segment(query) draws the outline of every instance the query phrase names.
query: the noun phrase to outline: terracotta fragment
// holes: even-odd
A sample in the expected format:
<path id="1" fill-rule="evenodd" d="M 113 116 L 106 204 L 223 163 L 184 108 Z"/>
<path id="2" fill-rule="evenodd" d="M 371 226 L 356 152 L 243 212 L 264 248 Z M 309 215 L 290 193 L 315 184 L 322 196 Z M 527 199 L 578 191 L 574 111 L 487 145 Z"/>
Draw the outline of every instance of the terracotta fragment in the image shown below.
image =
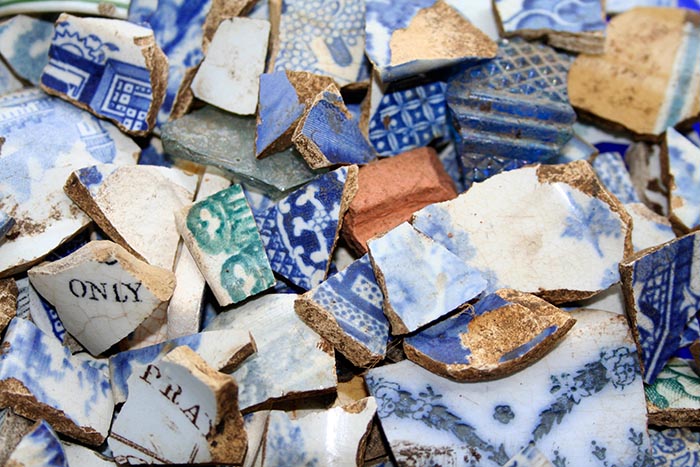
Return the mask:
<path id="1" fill-rule="evenodd" d="M 444 169 L 434 149 L 426 147 L 409 151 L 394 157 L 373 162 L 359 169 L 359 189 L 345 216 L 342 232 L 344 239 L 356 253 L 363 254 L 367 252 L 367 241 L 371 238 L 386 232 L 411 218 L 414 212 L 430 204 L 455 198 L 457 194 L 454 184 Z"/>

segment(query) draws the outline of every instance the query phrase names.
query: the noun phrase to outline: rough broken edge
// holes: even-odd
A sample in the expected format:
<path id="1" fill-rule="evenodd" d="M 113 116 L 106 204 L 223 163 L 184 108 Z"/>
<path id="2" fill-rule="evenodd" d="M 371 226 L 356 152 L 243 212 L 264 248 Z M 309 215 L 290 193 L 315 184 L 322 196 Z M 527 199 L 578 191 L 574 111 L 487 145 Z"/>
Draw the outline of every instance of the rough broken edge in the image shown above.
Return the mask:
<path id="1" fill-rule="evenodd" d="M 650 425 L 654 425 L 666 427 L 681 428 L 681 427 L 696 428 L 700 425 L 700 409 L 662 409 L 654 405 L 651 401 L 647 400 L 648 421 Z"/>
<path id="2" fill-rule="evenodd" d="M 541 315 L 541 308 L 550 308 L 548 315 L 555 320 L 564 321 L 559 324 L 557 331 L 519 357 L 497 365 L 479 367 L 469 363 L 461 364 L 446 364 L 432 359 L 404 341 L 403 347 L 408 359 L 425 368 L 433 373 L 456 381 L 467 382 L 487 381 L 502 378 L 518 372 L 542 359 L 546 355 L 555 348 L 576 323 L 574 318 L 545 301 L 531 294 L 522 293 L 509 289 L 501 289 L 495 293 L 508 302 L 507 307 L 515 305 L 525 308 L 533 315 Z M 473 320 L 479 320 L 478 316 Z"/>
<path id="3" fill-rule="evenodd" d="M 147 262 L 145 258 L 130 246 L 129 244 L 107 218 L 86 187 L 82 183 L 77 175 L 77 171 L 73 171 L 69 176 L 63 188 L 66 195 L 83 211 L 87 214 L 110 239 L 124 248 L 135 257 L 142 261 Z"/>
<path id="4" fill-rule="evenodd" d="M 309 327 L 329 342 L 335 349 L 346 357 L 353 365 L 363 368 L 374 366 L 382 360 L 383 356 L 371 352 L 367 347 L 344 332 L 333 315 L 327 310 L 313 300 L 311 290 L 295 300 L 294 307 L 297 314 Z"/>
<path id="5" fill-rule="evenodd" d="M 589 162 L 585 160 L 580 160 L 565 164 L 551 165 L 545 165 L 541 164 L 535 165 L 539 183 L 564 183 L 590 197 L 598 199 L 608 205 L 612 211 L 618 215 L 624 226 L 624 246 L 622 262 L 633 254 L 632 233 L 632 219 L 618 199 L 609 193 L 600 182 Z M 534 294 L 555 305 L 571 301 L 577 301 L 589 298 L 600 292 L 599 290 L 587 291 L 562 289 L 546 290 L 540 289 Z"/>
<path id="6" fill-rule="evenodd" d="M 9 407 L 16 413 L 32 420 L 45 419 L 56 431 L 92 446 L 98 446 L 103 443 L 106 437 L 93 428 L 80 426 L 62 411 L 51 406 L 40 402 L 35 397 L 23 383 L 14 377 L 0 381 L 0 407 Z"/>
<path id="7" fill-rule="evenodd" d="M 604 31 L 585 31 L 577 32 L 559 31 L 551 29 L 521 29 L 509 32 L 506 32 L 497 5 L 497 0 L 491 0 L 492 9 L 497 27 L 498 27 L 499 35 L 504 38 L 521 37 L 528 41 L 531 41 L 544 38 L 551 46 L 577 53 L 583 53 L 593 55 L 599 55 L 604 54 L 606 38 Z M 601 0 L 602 21 L 606 24 L 606 15 L 605 0 Z"/>
<path id="8" fill-rule="evenodd" d="M 359 170 L 357 165 L 347 166 L 347 173 L 341 197 L 340 207 L 338 214 L 338 221 L 333 240 L 329 248 L 329 255 L 326 266 L 324 276 L 324 281 L 327 277 L 331 266 L 333 255 L 335 250 L 341 233 L 343 221 L 346 213 L 359 188 L 359 178 L 358 176 Z"/>
<path id="9" fill-rule="evenodd" d="M 312 103 L 322 91 L 333 85 L 337 88 L 337 84 L 334 79 L 328 76 L 318 75 L 304 71 L 298 71 L 284 70 L 287 80 L 297 93 L 297 102 L 305 106 L 305 110 L 300 117 L 295 120 L 288 128 L 271 143 L 258 154 L 257 141 L 257 128 L 263 124 L 260 113 L 259 107 L 256 113 L 256 132 L 254 140 L 254 151 L 257 159 L 261 159 L 285 150 L 292 146 L 293 143 L 292 138 L 298 127 L 301 126 L 302 119 L 305 119 Z M 259 102 L 262 89 L 260 88 L 258 96 L 258 102 Z"/>
<path id="10" fill-rule="evenodd" d="M 333 83 L 318 93 L 310 104 L 306 106 L 306 109 L 298 121 L 292 137 L 292 142 L 305 160 L 310 168 L 314 170 L 329 167 L 334 165 L 331 161 L 327 159 L 321 150 L 314 141 L 307 137 L 303 132 L 305 125 L 310 113 L 320 101 L 324 101 L 324 93 L 332 93 L 340 97 L 340 102 L 336 103 L 331 103 L 343 113 L 348 120 L 352 119 L 352 115 L 342 101 L 339 88 Z"/>
<path id="11" fill-rule="evenodd" d="M 121 122 L 100 113 L 88 104 L 70 97 L 66 94 L 40 83 L 40 88 L 49 95 L 56 96 L 89 113 L 100 119 L 109 121 L 119 128 L 124 133 L 135 136 L 146 136 L 154 129 L 155 119 L 164 99 L 168 73 L 167 58 L 155 41 L 155 37 L 151 29 L 150 35 L 133 37 L 133 44 L 139 48 L 145 61 L 145 65 L 149 72 L 149 77 L 152 90 L 152 98 L 146 118 L 147 130 L 134 130 L 126 128 Z M 55 22 L 68 21 L 68 16 L 80 20 L 85 18 L 72 16 L 66 13 L 62 13 Z M 125 21 L 112 19 L 111 21 Z"/>
<path id="12" fill-rule="evenodd" d="M 660 147 L 661 180 L 666 188 L 666 195 L 668 210 L 668 218 L 671 224 L 675 234 L 679 237 L 697 229 L 699 227 L 692 228 L 686 225 L 675 213 L 675 208 L 683 206 L 684 200 L 680 197 L 674 196 L 674 191 L 676 187 L 675 178 L 670 169 L 670 163 L 667 133 L 664 132 Z"/>
<path id="13" fill-rule="evenodd" d="M 0 335 L 4 331 L 11 321 L 16 315 L 17 303 L 17 299 L 19 291 L 15 281 L 12 277 L 5 279 L 0 279 Z"/>

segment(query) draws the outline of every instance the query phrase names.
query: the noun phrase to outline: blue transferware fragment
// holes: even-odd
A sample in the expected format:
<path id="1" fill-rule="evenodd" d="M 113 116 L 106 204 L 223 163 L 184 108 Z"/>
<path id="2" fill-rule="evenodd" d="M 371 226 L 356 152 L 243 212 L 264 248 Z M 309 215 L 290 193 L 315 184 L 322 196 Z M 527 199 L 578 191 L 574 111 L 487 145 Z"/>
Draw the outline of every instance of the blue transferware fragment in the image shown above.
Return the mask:
<path id="1" fill-rule="evenodd" d="M 5 465 L 11 466 L 36 467 L 69 467 L 62 443 L 50 425 L 45 420 L 40 420 L 33 426 L 31 431 L 22 437 L 20 441 L 10 455 Z"/>
<path id="2" fill-rule="evenodd" d="M 466 184 L 481 181 L 499 172 L 521 167 L 525 164 L 548 161 L 556 157 L 573 135 L 572 125 L 576 119 L 576 115 L 569 102 L 567 91 L 567 73 L 572 59 L 544 45 L 526 43 L 522 38 L 501 41 L 498 56 L 494 59 L 464 70 L 450 79 L 447 88 L 447 103 L 450 113 L 451 122 L 455 129 L 457 150 L 462 158 L 465 171 Z"/>
<path id="3" fill-rule="evenodd" d="M 18 15 L 0 24 L 0 53 L 17 75 L 27 80 L 35 86 L 39 85 L 41 74 L 49 59 L 48 53 L 54 28 L 52 23 L 23 15 Z"/>

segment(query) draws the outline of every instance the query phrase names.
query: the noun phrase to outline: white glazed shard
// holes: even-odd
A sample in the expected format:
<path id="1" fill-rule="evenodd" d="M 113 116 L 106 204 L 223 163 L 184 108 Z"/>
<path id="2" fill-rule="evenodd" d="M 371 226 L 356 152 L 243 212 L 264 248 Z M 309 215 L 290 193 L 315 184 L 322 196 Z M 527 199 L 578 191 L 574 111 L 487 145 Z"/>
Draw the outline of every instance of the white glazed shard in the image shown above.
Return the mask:
<path id="1" fill-rule="evenodd" d="M 618 265 L 625 255 L 631 253 L 631 230 L 629 217 L 620 203 L 601 186 L 589 163 L 584 160 L 560 165 L 536 165 L 498 174 L 481 183 L 474 184 L 470 189 L 453 200 L 428 206 L 414 215 L 413 226 L 448 248 L 486 278 L 489 292 L 499 288 L 509 288 L 536 294 L 551 302 L 558 303 L 587 298 L 619 281 Z"/>
<path id="2" fill-rule="evenodd" d="M 91 242 L 63 259 L 35 267 L 29 271 L 30 281 L 40 294 L 56 307 L 57 312 L 67 331 L 94 355 L 99 355 L 130 333 L 160 306 L 170 298 L 175 284 L 174 276 L 170 271 L 147 264 L 136 258 L 119 245 L 109 241 Z"/>
<path id="3" fill-rule="evenodd" d="M 143 367 L 129 378 L 129 396 L 113 424 L 108 442 L 118 464 L 201 464 L 241 464 L 245 454 L 247 441 L 242 417 L 238 409 L 237 386 L 233 379 L 212 369 L 190 347 L 182 346 L 174 349 L 159 360 Z"/>
<path id="4" fill-rule="evenodd" d="M 344 406 L 302 414 L 297 418 L 284 411 L 271 411 L 266 437 L 266 444 L 262 463 L 263 467 L 289 467 L 291 458 L 297 462 L 293 465 L 319 465 L 339 467 L 353 467 L 361 464 L 361 447 L 370 430 L 377 405 L 374 398 L 370 397 Z"/>
<path id="5" fill-rule="evenodd" d="M 87 167 L 73 173 L 68 179 L 64 188 L 69 197 L 94 220 L 97 224 L 110 238 L 133 254 L 153 265 L 172 270 L 179 241 L 179 236 L 175 227 L 174 212 L 192 200 L 198 179 L 196 175 L 188 175 L 177 169 L 139 165 L 126 168 L 116 168 L 112 166 L 97 166 Z"/>
<path id="6" fill-rule="evenodd" d="M 194 78 L 191 88 L 197 98 L 230 112 L 242 115 L 255 115 L 258 97 L 260 75 L 264 72 L 270 26 L 269 21 L 245 18 L 232 18 L 221 22 L 210 44 L 206 55 Z"/>

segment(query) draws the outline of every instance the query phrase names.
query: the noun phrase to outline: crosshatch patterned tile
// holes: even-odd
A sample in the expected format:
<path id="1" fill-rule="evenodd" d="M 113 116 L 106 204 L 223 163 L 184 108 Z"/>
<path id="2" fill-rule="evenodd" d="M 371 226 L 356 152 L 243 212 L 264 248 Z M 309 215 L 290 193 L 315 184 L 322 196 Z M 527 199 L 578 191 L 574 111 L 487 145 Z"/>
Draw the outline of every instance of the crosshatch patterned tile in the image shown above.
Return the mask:
<path id="1" fill-rule="evenodd" d="M 394 156 L 412 149 L 428 145 L 434 140 L 447 136 L 446 103 L 445 98 L 446 82 L 435 82 L 383 94 L 373 79 L 371 93 L 372 107 L 369 125 L 369 139 L 380 156 Z"/>
<path id="2" fill-rule="evenodd" d="M 530 44 L 519 38 L 501 41 L 498 57 L 483 64 L 468 68 L 451 79 L 447 88 L 447 102 L 452 123 L 456 130 L 456 145 L 464 167 L 466 184 L 481 181 L 501 171 L 517 168 L 529 163 L 547 161 L 558 156 L 560 151 L 573 135 L 572 125 L 577 118 L 569 102 L 567 91 L 567 73 L 572 59 L 544 45 Z"/>
<path id="3" fill-rule="evenodd" d="M 320 0 L 283 0 L 279 36 L 279 50 L 274 62 L 274 71 L 307 71 L 315 74 L 332 76 L 341 86 L 357 81 L 360 76 L 364 60 L 365 40 L 364 36 L 365 20 L 365 6 L 363 0 L 347 0 L 343 2 L 327 2 Z"/>
<path id="4" fill-rule="evenodd" d="M 156 44 L 152 30 L 123 21 L 98 18 L 80 18 L 62 14 L 56 23 L 49 53 L 49 61 L 41 77 L 41 84 L 43 89 L 84 107 L 99 116 L 113 121 L 124 131 L 142 136 L 153 128 L 156 116 L 164 97 L 163 91 L 167 62 L 164 54 Z"/>
<path id="5" fill-rule="evenodd" d="M 700 233 L 693 233 L 649 250 L 644 250 L 620 264 L 620 269 L 627 308 L 634 333 L 640 347 L 645 384 L 653 384 L 660 372 L 679 347 L 682 334 L 700 306 L 700 277 L 696 272 L 700 258 Z"/>
<path id="6" fill-rule="evenodd" d="M 255 217 L 272 269 L 297 286 L 307 290 L 321 283 L 326 277 L 344 213 L 357 191 L 357 165 L 340 168 L 319 177 L 281 200 L 261 215 Z"/>
<path id="7" fill-rule="evenodd" d="M 389 335 L 389 325 L 383 311 L 384 297 L 375 277 L 368 255 L 366 254 L 341 271 L 335 274 L 300 298 L 295 304 L 295 309 L 301 318 L 354 364 L 360 366 L 367 366 L 378 362 L 384 358 Z"/>

